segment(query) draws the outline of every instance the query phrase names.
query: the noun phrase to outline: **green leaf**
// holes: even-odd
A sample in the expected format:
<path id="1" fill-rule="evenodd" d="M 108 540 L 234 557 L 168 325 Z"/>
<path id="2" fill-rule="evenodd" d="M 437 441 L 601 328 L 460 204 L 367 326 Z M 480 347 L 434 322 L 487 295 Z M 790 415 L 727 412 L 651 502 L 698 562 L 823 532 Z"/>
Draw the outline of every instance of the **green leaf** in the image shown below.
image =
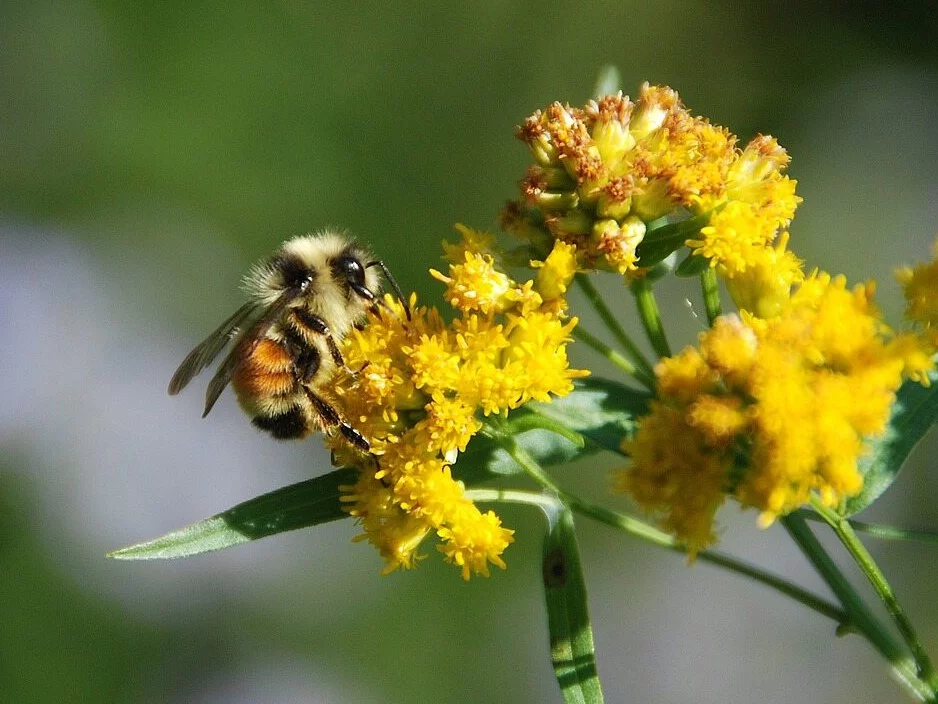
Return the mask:
<path id="1" fill-rule="evenodd" d="M 595 649 L 589 616 L 586 590 L 574 528 L 573 515 L 569 509 L 564 509 L 554 517 L 545 538 L 542 571 L 547 610 L 552 664 L 565 702 L 569 704 L 599 704 L 603 702 L 603 695 L 596 665 Z"/>
<path id="2" fill-rule="evenodd" d="M 710 266 L 710 260 L 699 255 L 690 254 L 675 268 L 675 275 L 679 277 L 686 278 L 697 276 L 704 271 Z"/>
<path id="3" fill-rule="evenodd" d="M 555 399 L 550 403 L 532 403 L 526 407 L 585 436 L 601 448 L 612 452 L 621 453 L 621 443 L 623 438 L 631 436 L 636 429 L 636 418 L 648 412 L 649 394 L 619 383 L 600 378 L 592 377 L 576 381 L 574 391 L 564 397 Z"/>
<path id="4" fill-rule="evenodd" d="M 884 436 L 872 444 L 871 452 L 860 459 L 859 467 L 864 477 L 864 486 L 860 494 L 848 500 L 844 516 L 854 515 L 871 504 L 894 482 L 912 449 L 938 419 L 938 374 L 930 374 L 931 386 L 926 387 L 911 381 L 905 382 L 897 393 L 890 420 Z"/>
<path id="5" fill-rule="evenodd" d="M 548 403 L 533 402 L 509 414 L 505 429 L 514 435 L 516 442 L 542 466 L 560 466 L 602 450 L 621 453 L 621 441 L 636 430 L 636 417 L 647 412 L 648 395 L 622 384 L 598 378 L 589 378 L 575 382 L 574 392 Z M 486 436 L 477 433 L 472 439 L 453 467 L 453 476 L 471 487 L 494 477 L 522 474 L 523 470 L 502 447 Z M 589 440 L 585 445 L 548 428 L 550 424 L 557 424 Z"/>
<path id="6" fill-rule="evenodd" d="M 649 267 L 657 264 L 682 247 L 686 240 L 699 233 L 700 229 L 708 224 L 713 212 L 709 211 L 698 215 L 675 222 L 666 222 L 660 226 L 648 228 L 642 241 L 636 249 L 636 254 L 642 267 Z"/>
<path id="7" fill-rule="evenodd" d="M 242 503 L 224 512 L 158 538 L 111 552 L 108 556 L 116 559 L 135 560 L 168 559 L 186 557 L 206 552 L 218 550 L 279 533 L 312 526 L 348 517 L 339 500 L 339 486 L 355 484 L 357 473 L 354 469 L 342 468 L 321 476 L 282 488 Z"/>
<path id="8" fill-rule="evenodd" d="M 108 555 L 116 559 L 136 560 L 180 558 L 225 548 L 279 533 L 304 528 L 348 517 L 340 501 L 339 486 L 354 484 L 358 476 L 354 469 L 338 469 L 328 474 L 283 488 L 247 501 L 224 512 L 158 538 L 114 551 Z M 634 416 L 644 412 L 649 397 L 624 385 L 599 379 L 580 380 L 572 393 L 551 403 L 532 403 L 512 413 L 508 420 L 518 428 L 517 442 L 544 466 L 557 466 L 602 449 L 618 452 L 621 439 L 634 430 Z M 453 475 L 470 486 L 498 476 L 519 474 L 522 470 L 507 453 L 490 439 L 480 434 L 474 437 L 453 468 Z M 553 422 L 574 432 L 564 435 L 544 428 Z M 584 446 L 578 434 L 591 440 Z"/>
<path id="9" fill-rule="evenodd" d="M 655 283 L 673 272 L 676 269 L 677 255 L 676 251 L 672 253 L 656 264 L 644 270 L 645 271 L 644 278 L 649 284 Z"/>
<path id="10" fill-rule="evenodd" d="M 523 471 L 507 452 L 491 439 L 478 433 L 469 443 L 465 452 L 461 453 L 456 463 L 452 468 L 453 476 L 468 486 L 472 486 L 496 477 L 523 474 Z M 516 441 L 548 467 L 565 464 L 587 454 L 597 451 L 595 447 L 583 447 L 570 439 L 544 429 L 534 428 L 523 432 L 516 436 Z M 510 419 L 534 415 L 529 411 L 520 409 L 511 414 Z"/>

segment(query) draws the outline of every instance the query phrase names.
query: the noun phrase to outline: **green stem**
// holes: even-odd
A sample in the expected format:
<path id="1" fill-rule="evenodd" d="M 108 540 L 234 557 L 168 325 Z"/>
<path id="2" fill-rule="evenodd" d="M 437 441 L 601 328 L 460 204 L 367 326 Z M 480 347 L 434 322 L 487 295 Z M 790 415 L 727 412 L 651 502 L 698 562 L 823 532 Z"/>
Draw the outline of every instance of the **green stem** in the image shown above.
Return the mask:
<path id="1" fill-rule="evenodd" d="M 629 360 L 578 325 L 573 331 L 573 336 L 578 340 L 591 347 L 616 366 L 651 390 L 654 390 L 654 376 L 637 369 Z"/>
<path id="2" fill-rule="evenodd" d="M 903 540 L 929 543 L 938 542 L 938 532 L 902 528 L 888 525 L 863 522 L 850 518 L 847 522 L 859 533 L 863 533 L 882 540 Z M 827 522 L 815 512 L 799 508 L 798 514 L 807 520 L 814 521 Z"/>
<path id="3" fill-rule="evenodd" d="M 535 412 L 529 414 L 517 416 L 504 422 L 503 427 L 508 434 L 517 435 L 530 430 L 539 429 L 546 430 L 565 438 L 578 448 L 584 448 L 586 444 L 586 437 L 576 431 L 571 429 L 554 419 Z"/>
<path id="4" fill-rule="evenodd" d="M 868 607 L 825 550 L 801 516 L 793 514 L 780 519 L 782 524 L 799 547 L 837 597 L 849 615 L 849 625 L 866 638 L 871 644 L 891 665 L 898 679 L 916 696 L 924 701 L 936 702 L 935 688 L 920 679 L 915 663 L 875 617 Z"/>
<path id="5" fill-rule="evenodd" d="M 475 502 L 490 502 L 515 503 L 535 506 L 542 509 L 550 521 L 562 510 L 562 506 L 556 498 L 543 493 L 523 490 L 501 489 L 483 489 L 468 489 L 465 493 L 465 497 Z"/>
<path id="6" fill-rule="evenodd" d="M 638 371 L 648 378 L 654 378 L 653 369 L 651 365 L 629 336 L 608 307 L 587 275 L 579 272 L 575 277 L 577 283 L 603 322 L 622 347 L 626 355 L 632 362 Z"/>
<path id="7" fill-rule="evenodd" d="M 811 503 L 821 517 L 828 523 L 870 583 L 883 603 L 917 662 L 919 676 L 934 689 L 938 689 L 938 675 L 913 626 L 903 609 L 885 576 L 848 521 L 814 497 Z"/>
<path id="8" fill-rule="evenodd" d="M 700 274 L 703 300 L 709 324 L 711 327 L 718 316 L 722 314 L 718 282 L 714 268 L 709 267 Z"/>
<path id="9" fill-rule="evenodd" d="M 635 296 L 639 316 L 652 347 L 660 357 L 671 357 L 671 350 L 664 329 L 659 309 L 654 294 L 652 286 L 648 279 L 643 277 L 633 282 L 631 289 Z"/>
<path id="10" fill-rule="evenodd" d="M 584 500 L 577 496 L 568 493 L 555 484 L 533 457 L 510 437 L 501 435 L 495 438 L 533 480 L 556 496 L 576 512 L 663 548 L 686 555 L 688 550 L 670 535 L 642 521 Z M 848 623 L 848 616 L 845 611 L 789 581 L 723 553 L 708 550 L 697 553 L 697 559 L 716 565 L 750 578 L 782 593 L 824 616 L 842 624 Z"/>

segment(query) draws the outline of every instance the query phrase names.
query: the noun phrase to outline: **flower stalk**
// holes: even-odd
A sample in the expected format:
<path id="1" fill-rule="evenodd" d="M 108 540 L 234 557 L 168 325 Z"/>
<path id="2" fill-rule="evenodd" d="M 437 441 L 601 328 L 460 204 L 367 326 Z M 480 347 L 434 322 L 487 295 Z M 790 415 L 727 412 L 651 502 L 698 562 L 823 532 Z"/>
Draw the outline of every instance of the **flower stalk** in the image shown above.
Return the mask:
<path id="1" fill-rule="evenodd" d="M 574 512 L 609 526 L 654 545 L 677 553 L 688 555 L 688 549 L 670 535 L 639 519 L 612 510 L 581 498 L 560 488 L 532 456 L 509 435 L 501 434 L 497 428 L 488 427 L 484 432 L 497 441 L 524 471 L 533 480 L 558 501 L 570 507 Z M 696 554 L 696 559 L 728 570 L 759 582 L 789 597 L 841 625 L 847 624 L 849 620 L 848 614 L 838 607 L 783 578 L 718 551 L 704 550 Z"/>
<path id="2" fill-rule="evenodd" d="M 920 676 L 918 664 L 901 647 L 874 615 L 807 525 L 802 516 L 793 514 L 782 519 L 782 523 L 795 542 L 838 598 L 849 615 L 849 627 L 863 635 L 871 644 L 890 664 L 898 680 L 905 685 L 918 700 L 935 703 L 938 699 L 935 687 Z"/>
<path id="3" fill-rule="evenodd" d="M 587 275 L 579 273 L 575 278 L 577 284 L 603 323 L 619 344 L 626 356 L 635 368 L 633 374 L 637 380 L 650 388 L 654 388 L 654 373 L 650 363 L 619 322 Z"/>
<path id="4" fill-rule="evenodd" d="M 652 377 L 636 368 L 634 364 L 618 352 L 579 325 L 573 332 L 574 338 L 590 347 L 629 376 L 633 377 L 650 389 L 654 389 L 654 382 Z"/>
<path id="5" fill-rule="evenodd" d="M 715 322 L 722 314 L 722 306 L 719 291 L 719 285 L 715 270 L 709 267 L 701 273 L 700 277 L 703 300 L 709 326 L 713 326 Z"/>
<path id="6" fill-rule="evenodd" d="M 670 357 L 672 353 L 665 333 L 660 311 L 655 298 L 651 282 L 646 277 L 635 279 L 631 286 L 632 291 L 635 296 L 638 313 L 648 339 L 657 355 L 661 357 Z"/>
<path id="7" fill-rule="evenodd" d="M 929 655 L 925 650 L 915 629 L 905 612 L 884 574 L 856 533 L 849 521 L 814 498 L 812 505 L 817 512 L 832 529 L 868 580 L 885 607 L 915 659 L 919 677 L 934 690 L 938 691 L 938 676 Z"/>

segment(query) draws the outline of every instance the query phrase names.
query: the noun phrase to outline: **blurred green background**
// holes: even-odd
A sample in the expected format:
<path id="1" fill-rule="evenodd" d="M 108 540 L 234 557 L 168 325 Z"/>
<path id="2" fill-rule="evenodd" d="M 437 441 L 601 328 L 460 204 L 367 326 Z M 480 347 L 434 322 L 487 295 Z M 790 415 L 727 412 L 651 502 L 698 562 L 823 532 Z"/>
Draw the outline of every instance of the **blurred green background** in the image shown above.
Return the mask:
<path id="1" fill-rule="evenodd" d="M 164 386 L 183 355 L 239 303 L 238 276 L 286 237 L 331 225 L 353 230 L 387 260 L 403 286 L 433 301 L 440 292 L 427 275 L 455 221 L 489 229 L 529 160 L 512 127 L 551 99 L 583 103 L 602 64 L 617 64 L 628 94 L 644 80 L 675 86 L 691 108 L 747 138 L 771 132 L 789 149 L 804 202 L 792 230 L 792 247 L 813 266 L 879 281 L 883 307 L 893 321 L 902 311 L 890 274 L 893 266 L 927 257 L 938 219 L 938 16 L 932 3 L 882 3 L 550 2 L 397 3 L 392 9 L 352 2 L 7 2 L 0 4 L 0 670 L 0 701 L 22 702 L 559 702 L 547 655 L 545 616 L 539 590 L 540 518 L 520 507 L 499 510 L 519 539 L 506 554 L 509 570 L 465 584 L 433 555 L 417 571 L 379 577 L 380 560 L 368 547 L 348 543 L 357 530 L 349 520 L 178 563 L 132 564 L 105 561 L 106 550 L 156 535 L 329 467 L 318 442 L 279 445 L 252 430 L 227 394 L 207 421 L 199 421 L 200 390 L 170 400 Z M 582 548 L 607 702 L 904 702 L 876 655 L 856 637 L 835 640 L 831 624 L 776 594 L 701 564 L 689 569 L 682 560 L 580 520 Z M 938 652 L 938 553 L 933 545 L 873 544 L 931 651 Z M 915 527 L 938 526 L 933 437 L 923 443 L 897 485 L 866 517 Z M 754 515 L 724 511 L 724 547 L 823 591 L 781 530 L 757 531 Z M 675 341 L 690 341 L 701 327 L 682 302 L 695 288 L 675 286 L 664 302 Z M 604 498 L 608 465 L 596 462 L 557 472 L 563 484 Z M 602 369 L 590 355 L 577 350 L 576 362 Z M 622 294 L 611 279 L 602 282 L 612 298 Z"/>

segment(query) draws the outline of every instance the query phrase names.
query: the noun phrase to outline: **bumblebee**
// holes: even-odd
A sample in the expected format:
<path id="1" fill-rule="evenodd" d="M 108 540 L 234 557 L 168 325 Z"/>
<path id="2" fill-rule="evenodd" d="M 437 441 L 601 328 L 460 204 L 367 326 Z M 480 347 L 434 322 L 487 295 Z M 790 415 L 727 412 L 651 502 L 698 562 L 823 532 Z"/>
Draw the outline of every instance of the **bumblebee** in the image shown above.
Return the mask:
<path id="1" fill-rule="evenodd" d="M 383 262 L 372 258 L 368 251 L 341 233 L 328 230 L 287 240 L 272 256 L 254 266 L 243 282 L 250 299 L 220 325 L 184 359 L 169 383 L 169 395 L 177 394 L 230 344 L 234 343 L 207 387 L 203 419 L 210 411 L 230 381 L 239 402 L 256 427 L 279 439 L 302 439 L 314 431 L 339 431 L 353 446 L 366 453 L 370 448 L 368 440 L 345 420 L 331 403 L 328 382 L 335 370 L 345 364 L 338 344 L 354 325 L 361 323 L 369 309 L 378 305 L 381 288 L 379 269 L 403 303 L 401 291 Z"/>

